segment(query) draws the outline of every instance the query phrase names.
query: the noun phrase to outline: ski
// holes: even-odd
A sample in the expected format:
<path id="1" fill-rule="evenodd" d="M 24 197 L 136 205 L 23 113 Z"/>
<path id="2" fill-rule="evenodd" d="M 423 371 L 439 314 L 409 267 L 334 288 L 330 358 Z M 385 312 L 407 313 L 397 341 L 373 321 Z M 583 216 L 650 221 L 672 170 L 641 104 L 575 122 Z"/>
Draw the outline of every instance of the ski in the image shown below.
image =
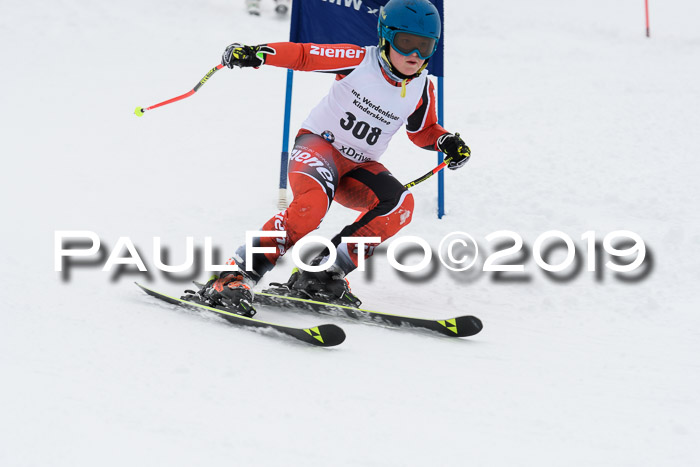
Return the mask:
<path id="1" fill-rule="evenodd" d="M 468 337 L 479 333 L 483 327 L 481 320 L 473 316 L 459 316 L 454 318 L 439 320 L 413 317 L 368 310 L 340 304 L 336 304 L 289 296 L 278 293 L 275 289 L 267 289 L 260 292 L 255 292 L 254 305 L 283 307 L 289 309 L 309 311 L 328 315 L 346 317 L 363 322 L 400 327 L 407 326 L 435 331 L 445 336 L 454 337 Z"/>
<path id="2" fill-rule="evenodd" d="M 341 344 L 345 339 L 345 334 L 341 327 L 333 324 L 324 324 L 308 328 L 299 328 L 286 326 L 267 322 L 252 318 L 246 317 L 225 309 L 208 306 L 204 304 L 185 300 L 167 295 L 148 288 L 140 284 L 136 283 L 136 285 L 149 295 L 168 303 L 200 311 L 206 311 L 215 313 L 222 317 L 232 324 L 245 327 L 271 329 L 309 344 L 322 347 L 329 347 Z"/>

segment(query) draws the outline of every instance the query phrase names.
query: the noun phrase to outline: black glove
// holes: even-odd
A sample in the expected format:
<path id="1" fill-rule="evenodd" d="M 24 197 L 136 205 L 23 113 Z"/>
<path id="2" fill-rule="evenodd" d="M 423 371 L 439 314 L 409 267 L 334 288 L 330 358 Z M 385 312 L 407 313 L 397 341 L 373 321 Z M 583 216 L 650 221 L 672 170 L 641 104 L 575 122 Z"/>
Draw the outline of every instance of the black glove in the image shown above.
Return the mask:
<path id="1" fill-rule="evenodd" d="M 242 67 L 253 67 L 257 68 L 265 63 L 266 54 L 276 55 L 276 51 L 272 48 L 266 45 L 250 46 L 244 45 L 237 43 L 233 43 L 227 47 L 222 56 L 222 64 L 230 68 L 235 66 Z"/>
<path id="2" fill-rule="evenodd" d="M 455 170 L 463 166 L 469 160 L 471 153 L 470 149 L 460 137 L 459 133 L 453 134 L 448 133 L 439 137 L 437 143 L 438 150 L 444 153 L 446 157 L 451 159 L 448 165 L 449 169 Z"/>

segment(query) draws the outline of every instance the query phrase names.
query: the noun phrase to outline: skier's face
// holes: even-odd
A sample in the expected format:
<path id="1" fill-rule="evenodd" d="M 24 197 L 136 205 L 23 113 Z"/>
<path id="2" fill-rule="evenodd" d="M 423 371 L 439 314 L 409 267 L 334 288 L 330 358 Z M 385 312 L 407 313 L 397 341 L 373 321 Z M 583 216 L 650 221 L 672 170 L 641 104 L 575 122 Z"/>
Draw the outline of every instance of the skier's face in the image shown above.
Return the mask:
<path id="1" fill-rule="evenodd" d="M 392 47 L 390 47 L 390 54 L 389 58 L 394 67 L 401 73 L 408 76 L 414 75 L 424 64 L 425 60 L 419 58 L 416 52 L 408 56 L 405 56 L 399 53 Z"/>

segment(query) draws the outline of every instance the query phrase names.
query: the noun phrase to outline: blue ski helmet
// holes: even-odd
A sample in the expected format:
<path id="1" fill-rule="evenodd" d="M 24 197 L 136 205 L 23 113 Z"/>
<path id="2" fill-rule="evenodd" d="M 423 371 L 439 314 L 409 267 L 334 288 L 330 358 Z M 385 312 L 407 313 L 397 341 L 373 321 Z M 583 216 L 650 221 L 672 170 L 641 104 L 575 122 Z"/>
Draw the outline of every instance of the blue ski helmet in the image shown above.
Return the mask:
<path id="1" fill-rule="evenodd" d="M 380 45 L 383 49 L 390 44 L 395 50 L 405 57 L 417 52 L 420 59 L 426 60 L 432 56 L 437 49 L 441 31 L 441 23 L 439 13 L 436 7 L 429 0 L 391 0 L 380 10 L 378 25 L 378 32 Z"/>

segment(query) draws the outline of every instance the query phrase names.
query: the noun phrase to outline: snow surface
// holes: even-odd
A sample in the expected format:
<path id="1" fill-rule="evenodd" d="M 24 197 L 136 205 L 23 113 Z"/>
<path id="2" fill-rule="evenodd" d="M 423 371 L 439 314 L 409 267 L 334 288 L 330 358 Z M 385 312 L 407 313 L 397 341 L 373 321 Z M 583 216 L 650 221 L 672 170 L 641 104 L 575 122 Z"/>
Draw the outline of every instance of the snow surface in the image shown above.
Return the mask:
<path id="1" fill-rule="evenodd" d="M 476 314 L 486 323 L 482 333 L 470 339 L 454 340 L 281 310 L 260 309 L 260 318 L 301 326 L 331 321 L 344 327 L 349 339 L 336 349 L 322 349 L 230 326 L 155 302 L 131 284 L 136 279 L 174 295 L 185 286 L 154 269 L 152 238 L 161 235 L 175 265 L 184 259 L 184 237 L 211 237 L 225 256 L 275 212 L 285 69 L 221 70 L 193 97 L 135 118 L 133 110 L 186 92 L 214 65 L 229 42 L 257 43 L 287 39 L 288 24 L 272 15 L 273 2 L 264 2 L 260 19 L 245 15 L 243 1 L 122 0 L 115 2 L 4 0 L 0 22 L 1 61 L 3 241 L 0 337 L 0 466 L 170 465 L 441 465 L 698 466 L 700 338 L 697 258 L 700 253 L 698 168 L 700 89 L 700 4 L 693 0 L 651 1 L 652 39 L 645 38 L 643 2 L 636 0 L 574 2 L 557 0 L 448 2 L 446 29 L 446 127 L 462 133 L 473 150 L 473 160 L 461 171 L 447 173 L 447 217 L 436 220 L 434 179 L 414 188 L 416 207 L 413 223 L 400 234 L 423 236 L 435 248 L 450 231 L 468 231 L 487 249 L 486 234 L 505 228 L 519 233 L 530 248 L 539 234 L 557 228 L 583 247 L 582 233 L 628 229 L 641 235 L 654 258 L 645 280 L 623 281 L 599 265 L 600 279 L 584 269 L 567 282 L 550 281 L 529 257 L 525 263 L 528 282 L 498 282 L 485 272 L 451 273 L 442 266 L 403 279 L 377 253 L 370 274 L 353 273 L 353 289 L 370 309 L 430 317 Z M 53 269 L 54 231 L 89 230 L 98 233 L 108 254 L 121 236 L 131 237 L 153 273 L 113 276 L 96 265 L 72 269 L 68 281 Z M 414 147 L 401 133 L 382 160 L 400 180 L 410 181 L 433 167 L 434 155 Z M 293 129 L 331 85 L 332 76 L 296 73 Z M 355 217 L 349 210 L 333 206 L 318 234 L 329 237 Z M 264 280 L 285 279 L 292 265 L 288 258 Z"/>

